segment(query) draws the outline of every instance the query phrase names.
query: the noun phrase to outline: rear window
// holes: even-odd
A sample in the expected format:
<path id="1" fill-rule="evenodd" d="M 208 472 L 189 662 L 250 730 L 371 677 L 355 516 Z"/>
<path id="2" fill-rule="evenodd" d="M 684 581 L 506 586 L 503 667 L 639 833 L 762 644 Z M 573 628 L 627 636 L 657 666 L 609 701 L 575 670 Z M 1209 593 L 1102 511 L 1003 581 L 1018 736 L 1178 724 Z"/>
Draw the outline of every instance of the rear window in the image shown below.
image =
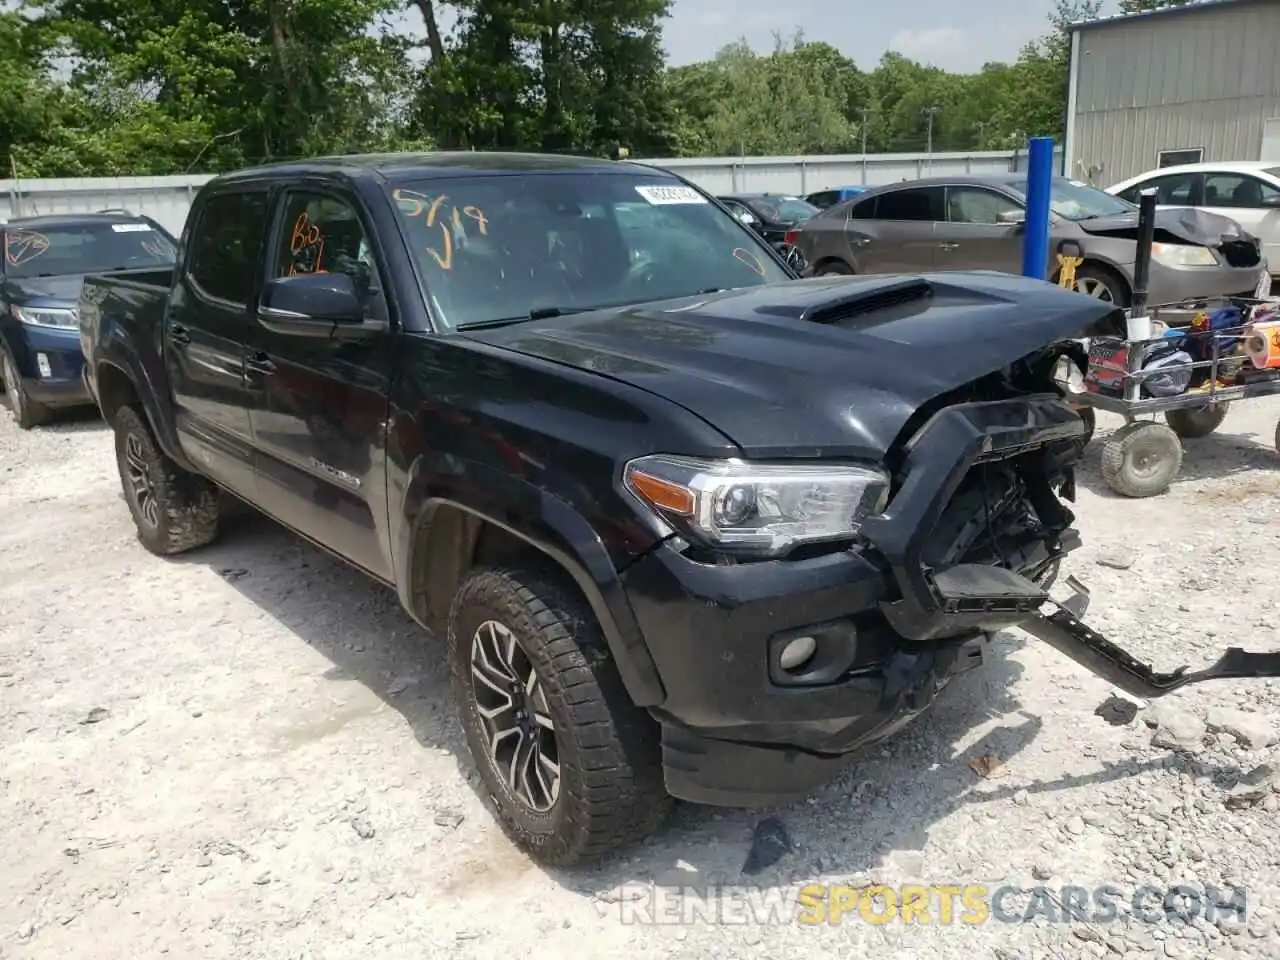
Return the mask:
<path id="1" fill-rule="evenodd" d="M 45 226 L 35 225 L 30 227 L 10 224 L 4 228 L 4 274 L 13 278 L 74 275 L 108 272 L 118 270 L 173 266 L 177 249 L 169 237 L 144 221 L 104 221 Z"/>
<path id="2" fill-rule="evenodd" d="M 680 297 L 791 279 L 756 234 L 693 188 L 649 175 L 553 173 L 520 177 L 499 176 L 401 182 L 388 187 L 405 237 L 421 271 L 436 314 L 451 326 L 519 318 L 542 308 L 575 311 Z"/>

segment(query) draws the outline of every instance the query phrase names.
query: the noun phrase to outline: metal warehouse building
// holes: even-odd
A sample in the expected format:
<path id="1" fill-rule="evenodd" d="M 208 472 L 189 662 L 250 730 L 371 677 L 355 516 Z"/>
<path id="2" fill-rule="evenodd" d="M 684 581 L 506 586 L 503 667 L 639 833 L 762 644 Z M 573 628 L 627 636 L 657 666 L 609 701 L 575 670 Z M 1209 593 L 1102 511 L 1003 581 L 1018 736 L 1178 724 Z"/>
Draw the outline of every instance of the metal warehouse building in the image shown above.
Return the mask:
<path id="1" fill-rule="evenodd" d="M 1107 186 L 1156 167 L 1200 161 L 1280 160 L 1280 0 L 1209 0 L 1205 2 L 1078 24 L 1072 28 L 1064 159 L 1068 176 Z"/>

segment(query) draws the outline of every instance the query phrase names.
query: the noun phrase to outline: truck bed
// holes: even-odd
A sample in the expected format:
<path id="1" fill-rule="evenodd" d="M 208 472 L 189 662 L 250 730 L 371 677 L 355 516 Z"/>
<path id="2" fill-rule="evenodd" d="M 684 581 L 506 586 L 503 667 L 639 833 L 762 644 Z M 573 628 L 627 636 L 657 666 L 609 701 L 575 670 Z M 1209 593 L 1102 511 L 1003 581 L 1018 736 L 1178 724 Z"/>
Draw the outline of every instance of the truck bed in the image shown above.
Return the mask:
<path id="1" fill-rule="evenodd" d="M 164 382 L 163 360 L 160 351 L 160 328 L 163 322 L 174 276 L 173 268 L 141 270 L 87 276 L 83 282 L 79 300 L 81 346 L 86 361 L 85 374 L 86 383 L 96 403 L 99 398 L 99 378 L 102 364 L 114 364 L 129 370 L 131 361 L 142 368 L 155 384 Z M 149 355 L 126 359 L 118 355 L 123 348 L 130 352 L 144 348 Z"/>

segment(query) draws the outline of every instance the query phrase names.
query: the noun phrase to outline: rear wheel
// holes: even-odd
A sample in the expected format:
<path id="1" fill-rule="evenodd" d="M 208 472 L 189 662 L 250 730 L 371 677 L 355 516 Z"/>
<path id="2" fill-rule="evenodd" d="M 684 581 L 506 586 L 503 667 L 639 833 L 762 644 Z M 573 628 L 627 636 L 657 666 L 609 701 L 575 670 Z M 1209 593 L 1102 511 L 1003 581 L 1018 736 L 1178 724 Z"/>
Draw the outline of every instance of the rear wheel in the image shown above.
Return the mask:
<path id="1" fill-rule="evenodd" d="M 27 430 L 47 422 L 51 416 L 49 409 L 28 396 L 17 371 L 16 363 L 8 350 L 0 347 L 0 379 L 2 379 L 7 405 L 13 420 L 20 429 Z"/>
<path id="2" fill-rule="evenodd" d="M 630 701 L 590 608 L 572 590 L 552 576 L 529 569 L 481 569 L 473 570 L 455 595 L 448 620 L 448 650 L 456 706 L 472 757 L 508 834 L 536 860 L 551 865 L 569 865 L 596 857 L 642 837 L 660 823 L 672 805 L 663 780 L 658 724 Z"/>
<path id="3" fill-rule="evenodd" d="M 829 261 L 822 264 L 815 269 L 815 276 L 853 275 L 854 271 L 850 266 L 840 261 Z"/>
<path id="4" fill-rule="evenodd" d="M 1173 409 L 1166 412 L 1164 418 L 1169 427 L 1181 438 L 1190 439 L 1202 438 L 1214 432 L 1224 421 L 1228 411 L 1228 403 L 1216 403 L 1194 408 Z"/>
<path id="5" fill-rule="evenodd" d="M 148 551 L 161 556 L 178 554 L 209 543 L 216 537 L 218 522 L 218 488 L 207 479 L 183 470 L 160 449 L 142 413 L 134 407 L 124 406 L 113 417 L 117 461 L 125 498 L 134 519 L 139 540 Z"/>
<path id="6" fill-rule="evenodd" d="M 1183 453 L 1181 443 L 1176 433 L 1166 425 L 1153 422 L 1138 422 L 1128 424 L 1110 436 L 1103 447 L 1101 465 L 1102 478 L 1112 490 L 1123 496 L 1134 498 L 1145 498 L 1165 493 L 1180 471 Z"/>

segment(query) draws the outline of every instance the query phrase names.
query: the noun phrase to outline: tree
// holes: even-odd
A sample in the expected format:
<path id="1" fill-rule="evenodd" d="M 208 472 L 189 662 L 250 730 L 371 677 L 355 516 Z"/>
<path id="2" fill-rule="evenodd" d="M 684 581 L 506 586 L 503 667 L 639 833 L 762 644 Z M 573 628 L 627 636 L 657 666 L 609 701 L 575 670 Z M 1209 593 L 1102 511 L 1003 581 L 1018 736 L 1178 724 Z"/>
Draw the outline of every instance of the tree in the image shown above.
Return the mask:
<path id="1" fill-rule="evenodd" d="M 1129 14 L 1145 12 L 1170 7 L 1189 5 L 1200 0 L 1120 0 L 1120 11 L 1124 14 Z"/>

